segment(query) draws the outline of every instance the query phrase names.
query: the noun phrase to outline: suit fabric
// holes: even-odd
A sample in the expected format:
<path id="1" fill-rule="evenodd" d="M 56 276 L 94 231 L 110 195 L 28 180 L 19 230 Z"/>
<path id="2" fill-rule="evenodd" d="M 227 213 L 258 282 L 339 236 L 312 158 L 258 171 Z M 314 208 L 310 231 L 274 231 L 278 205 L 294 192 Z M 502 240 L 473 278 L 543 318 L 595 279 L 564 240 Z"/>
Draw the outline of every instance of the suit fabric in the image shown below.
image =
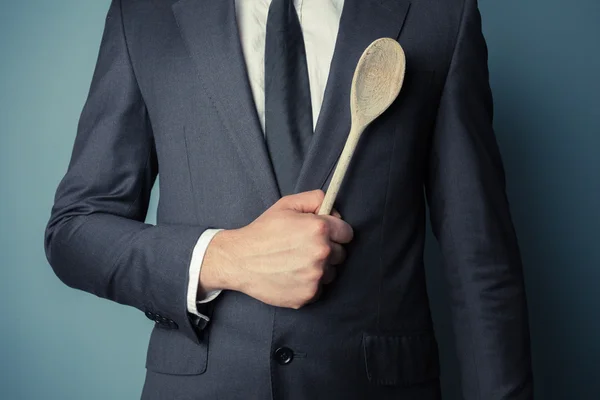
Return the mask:
<path id="1" fill-rule="evenodd" d="M 519 250 L 505 193 L 505 177 L 492 126 L 492 99 L 488 82 L 487 53 L 476 0 L 346 0 L 322 109 L 294 191 L 326 188 L 350 127 L 349 94 L 354 65 L 368 44 L 379 37 L 397 38 L 406 52 L 408 66 L 404 87 L 397 100 L 364 134 L 335 207 L 356 233 L 334 283 L 327 286 L 319 300 L 298 310 L 272 307 L 236 291 L 224 291 L 216 300 L 198 307 L 211 318 L 208 324 L 200 323 L 185 310 L 190 254 L 200 234 L 209 227 L 238 228 L 251 222 L 280 198 L 250 92 L 236 27 L 233 0 L 113 0 L 108 12 L 97 64 L 83 111 L 67 173 L 59 185 L 46 234 L 46 254 L 57 276 L 67 285 L 139 309 L 158 322 L 151 333 L 146 362 L 147 372 L 142 399 L 428 399 L 440 399 L 438 351 L 427 298 L 423 257 L 427 203 L 433 230 L 441 245 L 450 296 L 465 399 L 530 399 L 532 390 L 527 311 Z M 144 223 L 151 189 L 160 172 L 160 195 L 156 226 Z M 272 355 L 282 345 L 293 351 L 293 360 L 283 366 Z"/>

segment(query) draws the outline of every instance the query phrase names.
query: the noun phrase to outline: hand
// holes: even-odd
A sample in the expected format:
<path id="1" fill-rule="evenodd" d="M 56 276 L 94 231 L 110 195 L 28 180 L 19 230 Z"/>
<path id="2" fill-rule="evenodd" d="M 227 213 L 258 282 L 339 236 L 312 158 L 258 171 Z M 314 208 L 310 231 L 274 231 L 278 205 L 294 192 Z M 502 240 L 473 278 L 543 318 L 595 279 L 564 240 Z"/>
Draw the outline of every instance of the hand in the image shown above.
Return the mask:
<path id="1" fill-rule="evenodd" d="M 223 289 L 238 290 L 265 303 L 277 306 L 297 309 L 317 299 L 322 284 L 330 283 L 336 275 L 335 265 L 340 264 L 345 258 L 345 251 L 342 245 L 351 241 L 353 234 L 352 228 L 342 219 L 338 212 L 334 211 L 332 216 L 316 215 L 324 197 L 323 191 L 315 190 L 283 197 L 254 221 L 243 228 L 221 231 L 215 235 L 207 249 L 201 271 L 200 282 L 204 290 Z"/>

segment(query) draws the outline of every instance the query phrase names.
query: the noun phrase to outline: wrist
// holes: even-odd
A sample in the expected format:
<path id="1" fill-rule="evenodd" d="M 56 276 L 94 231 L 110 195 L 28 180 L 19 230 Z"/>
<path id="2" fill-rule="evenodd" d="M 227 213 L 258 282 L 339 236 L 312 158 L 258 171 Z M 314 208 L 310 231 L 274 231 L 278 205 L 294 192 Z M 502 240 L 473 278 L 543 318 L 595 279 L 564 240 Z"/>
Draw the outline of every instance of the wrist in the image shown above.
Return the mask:
<path id="1" fill-rule="evenodd" d="M 234 229 L 230 230 L 223 230 L 216 233 L 207 247 L 202 264 L 199 280 L 199 291 L 207 293 L 216 290 L 238 290 L 238 285 L 235 279 L 236 275 L 233 271 L 239 263 L 235 260 L 237 259 L 234 249 L 235 237 L 238 231 Z"/>

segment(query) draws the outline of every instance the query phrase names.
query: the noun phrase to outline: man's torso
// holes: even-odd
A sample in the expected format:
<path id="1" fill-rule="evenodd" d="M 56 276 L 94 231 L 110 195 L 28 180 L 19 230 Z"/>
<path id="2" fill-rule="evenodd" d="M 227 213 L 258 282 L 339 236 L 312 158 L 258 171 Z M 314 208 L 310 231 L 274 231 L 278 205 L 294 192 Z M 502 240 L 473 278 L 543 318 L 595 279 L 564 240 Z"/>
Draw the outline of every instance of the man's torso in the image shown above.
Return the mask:
<path id="1" fill-rule="evenodd" d="M 424 177 L 427 172 L 429 142 L 444 77 L 449 65 L 461 11 L 462 1 L 346 0 L 313 140 L 296 186 L 297 192 L 326 187 L 349 130 L 349 88 L 356 62 L 369 43 L 380 37 L 398 38 L 408 58 L 405 84 L 397 100 L 364 134 L 335 207 L 353 228 L 356 236 L 347 249 L 348 257 L 333 284 L 328 286 L 319 301 L 297 310 L 272 307 L 238 292 L 225 291 L 214 301 L 211 320 L 199 347 L 175 330 L 153 329 L 147 360 L 148 376 L 142 398 L 277 399 L 337 398 L 354 399 L 376 398 L 437 399 L 439 395 L 437 348 L 426 293 L 423 260 L 425 225 Z M 124 27 L 132 65 L 150 117 L 159 164 L 160 190 L 157 223 L 187 224 L 231 228 L 247 225 L 278 199 L 237 31 L 233 2 L 204 0 L 154 1 L 123 1 Z M 292 361 L 283 365 L 273 358 L 272 348 L 287 347 L 294 353 Z"/>

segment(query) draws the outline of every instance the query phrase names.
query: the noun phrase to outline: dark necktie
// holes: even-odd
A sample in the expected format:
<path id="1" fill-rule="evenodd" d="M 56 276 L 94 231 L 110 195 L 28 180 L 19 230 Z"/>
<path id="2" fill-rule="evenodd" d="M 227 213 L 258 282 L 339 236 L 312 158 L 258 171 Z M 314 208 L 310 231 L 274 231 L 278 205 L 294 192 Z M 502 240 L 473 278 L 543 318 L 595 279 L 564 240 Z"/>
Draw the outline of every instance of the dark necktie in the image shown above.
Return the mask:
<path id="1" fill-rule="evenodd" d="M 267 147 L 282 196 L 292 193 L 306 152 L 313 134 L 313 125 L 309 81 L 304 43 L 299 19 L 292 0 L 273 0 L 270 6 L 267 20 L 265 50 L 265 132 Z"/>

